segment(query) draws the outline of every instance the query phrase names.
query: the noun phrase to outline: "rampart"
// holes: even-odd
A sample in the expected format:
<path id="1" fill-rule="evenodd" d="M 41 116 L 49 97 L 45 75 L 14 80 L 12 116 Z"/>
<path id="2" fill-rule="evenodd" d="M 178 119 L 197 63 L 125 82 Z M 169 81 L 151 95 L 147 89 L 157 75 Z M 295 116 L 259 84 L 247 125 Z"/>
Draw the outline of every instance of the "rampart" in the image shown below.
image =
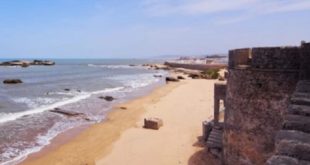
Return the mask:
<path id="1" fill-rule="evenodd" d="M 310 78 L 309 43 L 303 43 L 301 47 L 271 47 L 251 48 L 231 50 L 229 53 L 229 71 L 226 94 L 226 106 L 224 126 L 223 149 L 223 159 L 225 164 L 265 164 L 266 160 L 274 153 L 275 145 L 275 134 L 282 128 L 282 124 L 288 108 L 290 98 L 295 89 L 297 83 L 300 78 Z"/>

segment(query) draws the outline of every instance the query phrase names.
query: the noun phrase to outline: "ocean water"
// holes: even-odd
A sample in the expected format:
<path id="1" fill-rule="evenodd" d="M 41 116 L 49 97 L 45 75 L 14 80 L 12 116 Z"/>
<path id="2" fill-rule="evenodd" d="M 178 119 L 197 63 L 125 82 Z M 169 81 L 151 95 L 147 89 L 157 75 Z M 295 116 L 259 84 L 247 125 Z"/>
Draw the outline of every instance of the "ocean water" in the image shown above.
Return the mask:
<path id="1" fill-rule="evenodd" d="M 164 71 L 149 70 L 141 66 L 141 64 L 163 62 L 160 60 L 114 60 L 56 60 L 56 66 L 31 66 L 27 68 L 15 67 L 0 67 L 0 164 L 14 164 L 23 159 L 31 153 L 38 151 L 51 142 L 49 141 L 60 133 L 72 128 L 85 124 L 93 124 L 104 120 L 106 113 L 110 110 L 113 105 L 145 94 L 153 88 L 162 84 L 165 82 L 160 78 L 155 78 L 153 74 L 168 74 Z M 85 116 L 71 117 L 51 112 L 49 111 L 55 108 L 60 108 L 66 111 L 82 113 Z M 12 78 L 20 78 L 24 83 L 16 85 L 5 85 L 1 81 Z M 100 96 L 107 96 L 107 95 L 115 97 L 115 101 L 110 102 L 97 98 Z"/>

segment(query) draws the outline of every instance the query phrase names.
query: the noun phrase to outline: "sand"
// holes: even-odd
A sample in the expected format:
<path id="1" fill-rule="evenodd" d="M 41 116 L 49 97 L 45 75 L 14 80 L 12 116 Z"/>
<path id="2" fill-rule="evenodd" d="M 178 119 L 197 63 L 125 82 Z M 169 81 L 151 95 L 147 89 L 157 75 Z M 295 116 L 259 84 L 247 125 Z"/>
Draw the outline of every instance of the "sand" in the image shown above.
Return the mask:
<path id="1" fill-rule="evenodd" d="M 202 121 L 213 119 L 213 89 L 215 80 L 195 80 L 189 79 L 175 83 L 170 83 L 153 91 L 147 96 L 130 101 L 115 108 L 108 116 L 108 120 L 104 122 L 91 126 L 75 137 L 68 142 L 36 156 L 32 156 L 21 164 L 34 165 L 77 165 L 81 164 L 118 165 L 183 165 L 187 164 L 192 165 L 215 164 L 219 163 L 211 157 L 206 151 L 198 139 L 202 134 Z M 162 119 L 165 124 L 158 130 L 143 129 L 143 119 L 146 117 L 158 117 Z M 125 107 L 128 109 L 122 109 L 119 107 Z"/>

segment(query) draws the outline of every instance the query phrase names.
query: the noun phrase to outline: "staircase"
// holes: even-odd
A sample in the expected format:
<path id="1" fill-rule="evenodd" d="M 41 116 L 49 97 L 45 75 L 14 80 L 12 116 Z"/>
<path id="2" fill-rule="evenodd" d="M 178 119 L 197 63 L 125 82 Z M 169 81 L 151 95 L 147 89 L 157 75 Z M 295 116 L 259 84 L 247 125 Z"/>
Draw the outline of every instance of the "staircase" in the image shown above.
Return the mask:
<path id="1" fill-rule="evenodd" d="M 276 139 L 276 154 L 269 158 L 266 164 L 269 165 L 310 165 L 310 81 L 300 81 L 297 86 L 295 91 L 291 99 L 291 103 L 288 109 L 288 113 L 285 118 L 283 124 L 283 128 L 278 133 Z"/>

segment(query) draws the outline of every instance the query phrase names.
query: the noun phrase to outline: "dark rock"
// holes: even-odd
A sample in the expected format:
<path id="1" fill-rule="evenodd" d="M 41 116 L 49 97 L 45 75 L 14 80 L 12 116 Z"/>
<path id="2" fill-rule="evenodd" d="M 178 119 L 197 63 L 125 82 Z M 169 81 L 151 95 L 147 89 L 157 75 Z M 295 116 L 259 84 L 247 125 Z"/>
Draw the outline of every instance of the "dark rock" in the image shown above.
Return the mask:
<path id="1" fill-rule="evenodd" d="M 202 78 L 201 74 L 199 74 L 191 73 L 187 76 L 193 79 L 198 79 Z"/>
<path id="2" fill-rule="evenodd" d="M 70 117 L 75 117 L 79 116 L 84 115 L 83 113 L 71 112 L 63 110 L 59 108 L 55 108 L 55 109 L 49 111 L 52 112 L 57 113 Z"/>
<path id="3" fill-rule="evenodd" d="M 163 75 L 154 75 L 154 77 L 159 78 L 163 77 L 161 76 Z"/>
<path id="4" fill-rule="evenodd" d="M 1 63 L 0 62 L 0 66 L 16 66 L 27 67 L 31 65 L 55 65 L 55 62 L 46 60 L 45 61 L 41 60 L 35 60 L 31 62 L 29 61 L 13 60 L 15 61 L 9 61 Z"/>
<path id="5" fill-rule="evenodd" d="M 44 65 L 48 66 L 51 65 L 55 65 L 55 62 L 46 60 L 35 60 L 30 64 L 33 65 Z"/>
<path id="6" fill-rule="evenodd" d="M 125 110 L 127 110 L 127 107 L 120 107 L 120 109 Z"/>
<path id="7" fill-rule="evenodd" d="M 177 76 L 177 79 L 182 80 L 186 79 L 182 76 Z"/>
<path id="8" fill-rule="evenodd" d="M 4 80 L 3 83 L 6 84 L 15 84 L 24 83 L 19 79 L 6 79 L 8 80 Z"/>
<path id="9" fill-rule="evenodd" d="M 103 99 L 107 101 L 113 101 L 115 98 L 111 96 L 101 96 L 98 98 Z"/>
<path id="10" fill-rule="evenodd" d="M 166 82 L 170 82 L 168 81 L 172 82 L 176 82 L 180 81 L 176 78 L 172 77 L 166 77 Z"/>
<path id="11" fill-rule="evenodd" d="M 30 66 L 30 64 L 28 63 L 24 63 L 20 65 L 22 66 L 21 67 L 25 68 Z"/>
<path id="12" fill-rule="evenodd" d="M 66 91 L 67 91 L 67 92 L 71 90 L 72 89 L 67 88 L 63 90 Z"/>

